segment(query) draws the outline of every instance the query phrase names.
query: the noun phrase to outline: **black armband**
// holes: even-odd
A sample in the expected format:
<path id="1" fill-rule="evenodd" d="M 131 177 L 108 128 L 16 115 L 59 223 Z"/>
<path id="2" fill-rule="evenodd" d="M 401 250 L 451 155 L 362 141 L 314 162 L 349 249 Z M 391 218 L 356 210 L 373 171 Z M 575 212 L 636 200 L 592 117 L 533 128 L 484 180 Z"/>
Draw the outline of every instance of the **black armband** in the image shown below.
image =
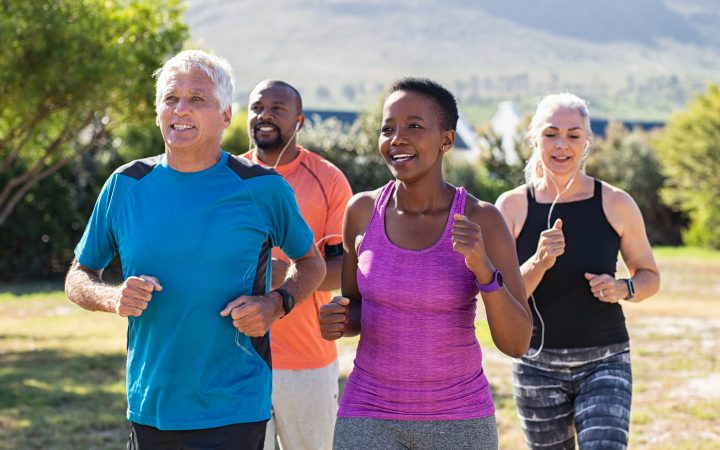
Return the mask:
<path id="1" fill-rule="evenodd" d="M 326 258 L 331 257 L 342 256 L 344 251 L 342 243 L 339 244 L 331 245 L 326 244 L 324 247 L 324 253 Z"/>

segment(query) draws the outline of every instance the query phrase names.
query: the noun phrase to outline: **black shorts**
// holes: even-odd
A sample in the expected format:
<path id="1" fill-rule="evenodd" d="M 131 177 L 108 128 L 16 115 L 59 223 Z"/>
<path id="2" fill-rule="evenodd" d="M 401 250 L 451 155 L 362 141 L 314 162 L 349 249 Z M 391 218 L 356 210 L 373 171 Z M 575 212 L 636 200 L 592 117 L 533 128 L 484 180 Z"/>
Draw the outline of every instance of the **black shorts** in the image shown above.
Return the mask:
<path id="1" fill-rule="evenodd" d="M 192 430 L 177 430 L 165 431 L 152 427 L 131 422 L 131 433 L 127 446 L 127 450 L 201 450 L 205 449 L 222 450 L 262 450 L 263 446 L 267 421 L 260 422 L 233 424 L 215 428 Z"/>

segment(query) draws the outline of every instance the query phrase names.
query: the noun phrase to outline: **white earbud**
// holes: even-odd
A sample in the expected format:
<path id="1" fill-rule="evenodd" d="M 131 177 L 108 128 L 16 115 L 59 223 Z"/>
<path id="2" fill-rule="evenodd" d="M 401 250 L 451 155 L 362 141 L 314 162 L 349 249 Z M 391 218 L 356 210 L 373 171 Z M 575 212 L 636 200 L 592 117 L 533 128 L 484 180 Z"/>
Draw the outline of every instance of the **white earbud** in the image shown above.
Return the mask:
<path id="1" fill-rule="evenodd" d="M 277 167 L 284 153 L 288 147 L 293 138 L 294 137 L 295 137 L 300 129 L 301 125 L 301 121 L 298 121 L 292 133 L 292 134 L 281 151 L 273 167 L 273 169 Z"/>

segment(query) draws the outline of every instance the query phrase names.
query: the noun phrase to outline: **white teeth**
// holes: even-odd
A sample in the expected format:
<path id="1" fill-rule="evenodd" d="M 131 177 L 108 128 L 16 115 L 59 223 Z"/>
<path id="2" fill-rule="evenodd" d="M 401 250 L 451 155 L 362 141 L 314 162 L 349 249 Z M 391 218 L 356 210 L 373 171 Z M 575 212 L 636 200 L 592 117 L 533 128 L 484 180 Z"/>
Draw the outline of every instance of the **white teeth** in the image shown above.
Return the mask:
<path id="1" fill-rule="evenodd" d="M 185 130 L 189 129 L 194 128 L 194 127 L 190 125 L 178 124 L 174 124 L 172 127 L 177 130 Z"/>
<path id="2" fill-rule="evenodd" d="M 406 160 L 413 157 L 415 155 L 405 154 L 397 154 L 391 156 L 391 159 L 395 161 Z"/>
<path id="3" fill-rule="evenodd" d="M 263 126 L 259 127 L 259 130 L 263 132 L 268 132 L 275 131 L 275 128 L 270 126 Z"/>

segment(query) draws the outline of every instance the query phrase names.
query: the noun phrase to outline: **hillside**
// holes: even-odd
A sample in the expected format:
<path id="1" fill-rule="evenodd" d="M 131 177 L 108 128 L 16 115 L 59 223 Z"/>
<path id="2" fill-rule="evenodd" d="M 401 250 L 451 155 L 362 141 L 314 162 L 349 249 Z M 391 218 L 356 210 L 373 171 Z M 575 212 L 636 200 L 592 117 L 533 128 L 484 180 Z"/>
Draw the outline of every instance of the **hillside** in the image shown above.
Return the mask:
<path id="1" fill-rule="evenodd" d="M 469 115 L 487 119 L 499 99 L 514 99 L 525 111 L 544 93 L 568 89 L 590 99 L 596 114 L 629 119 L 665 119 L 671 110 L 683 104 L 709 81 L 720 82 L 720 9 L 716 0 L 585 0 L 581 5 L 571 0 L 546 0 L 540 3 L 517 0 L 420 0 L 398 4 L 379 0 L 282 0 L 267 2 L 254 1 L 190 0 L 186 19 L 198 44 L 228 58 L 236 69 L 240 102 L 255 82 L 267 77 L 282 78 L 298 86 L 307 104 L 317 108 L 359 109 L 367 106 L 392 79 L 407 75 L 429 76 L 443 82 L 455 92 Z"/>

